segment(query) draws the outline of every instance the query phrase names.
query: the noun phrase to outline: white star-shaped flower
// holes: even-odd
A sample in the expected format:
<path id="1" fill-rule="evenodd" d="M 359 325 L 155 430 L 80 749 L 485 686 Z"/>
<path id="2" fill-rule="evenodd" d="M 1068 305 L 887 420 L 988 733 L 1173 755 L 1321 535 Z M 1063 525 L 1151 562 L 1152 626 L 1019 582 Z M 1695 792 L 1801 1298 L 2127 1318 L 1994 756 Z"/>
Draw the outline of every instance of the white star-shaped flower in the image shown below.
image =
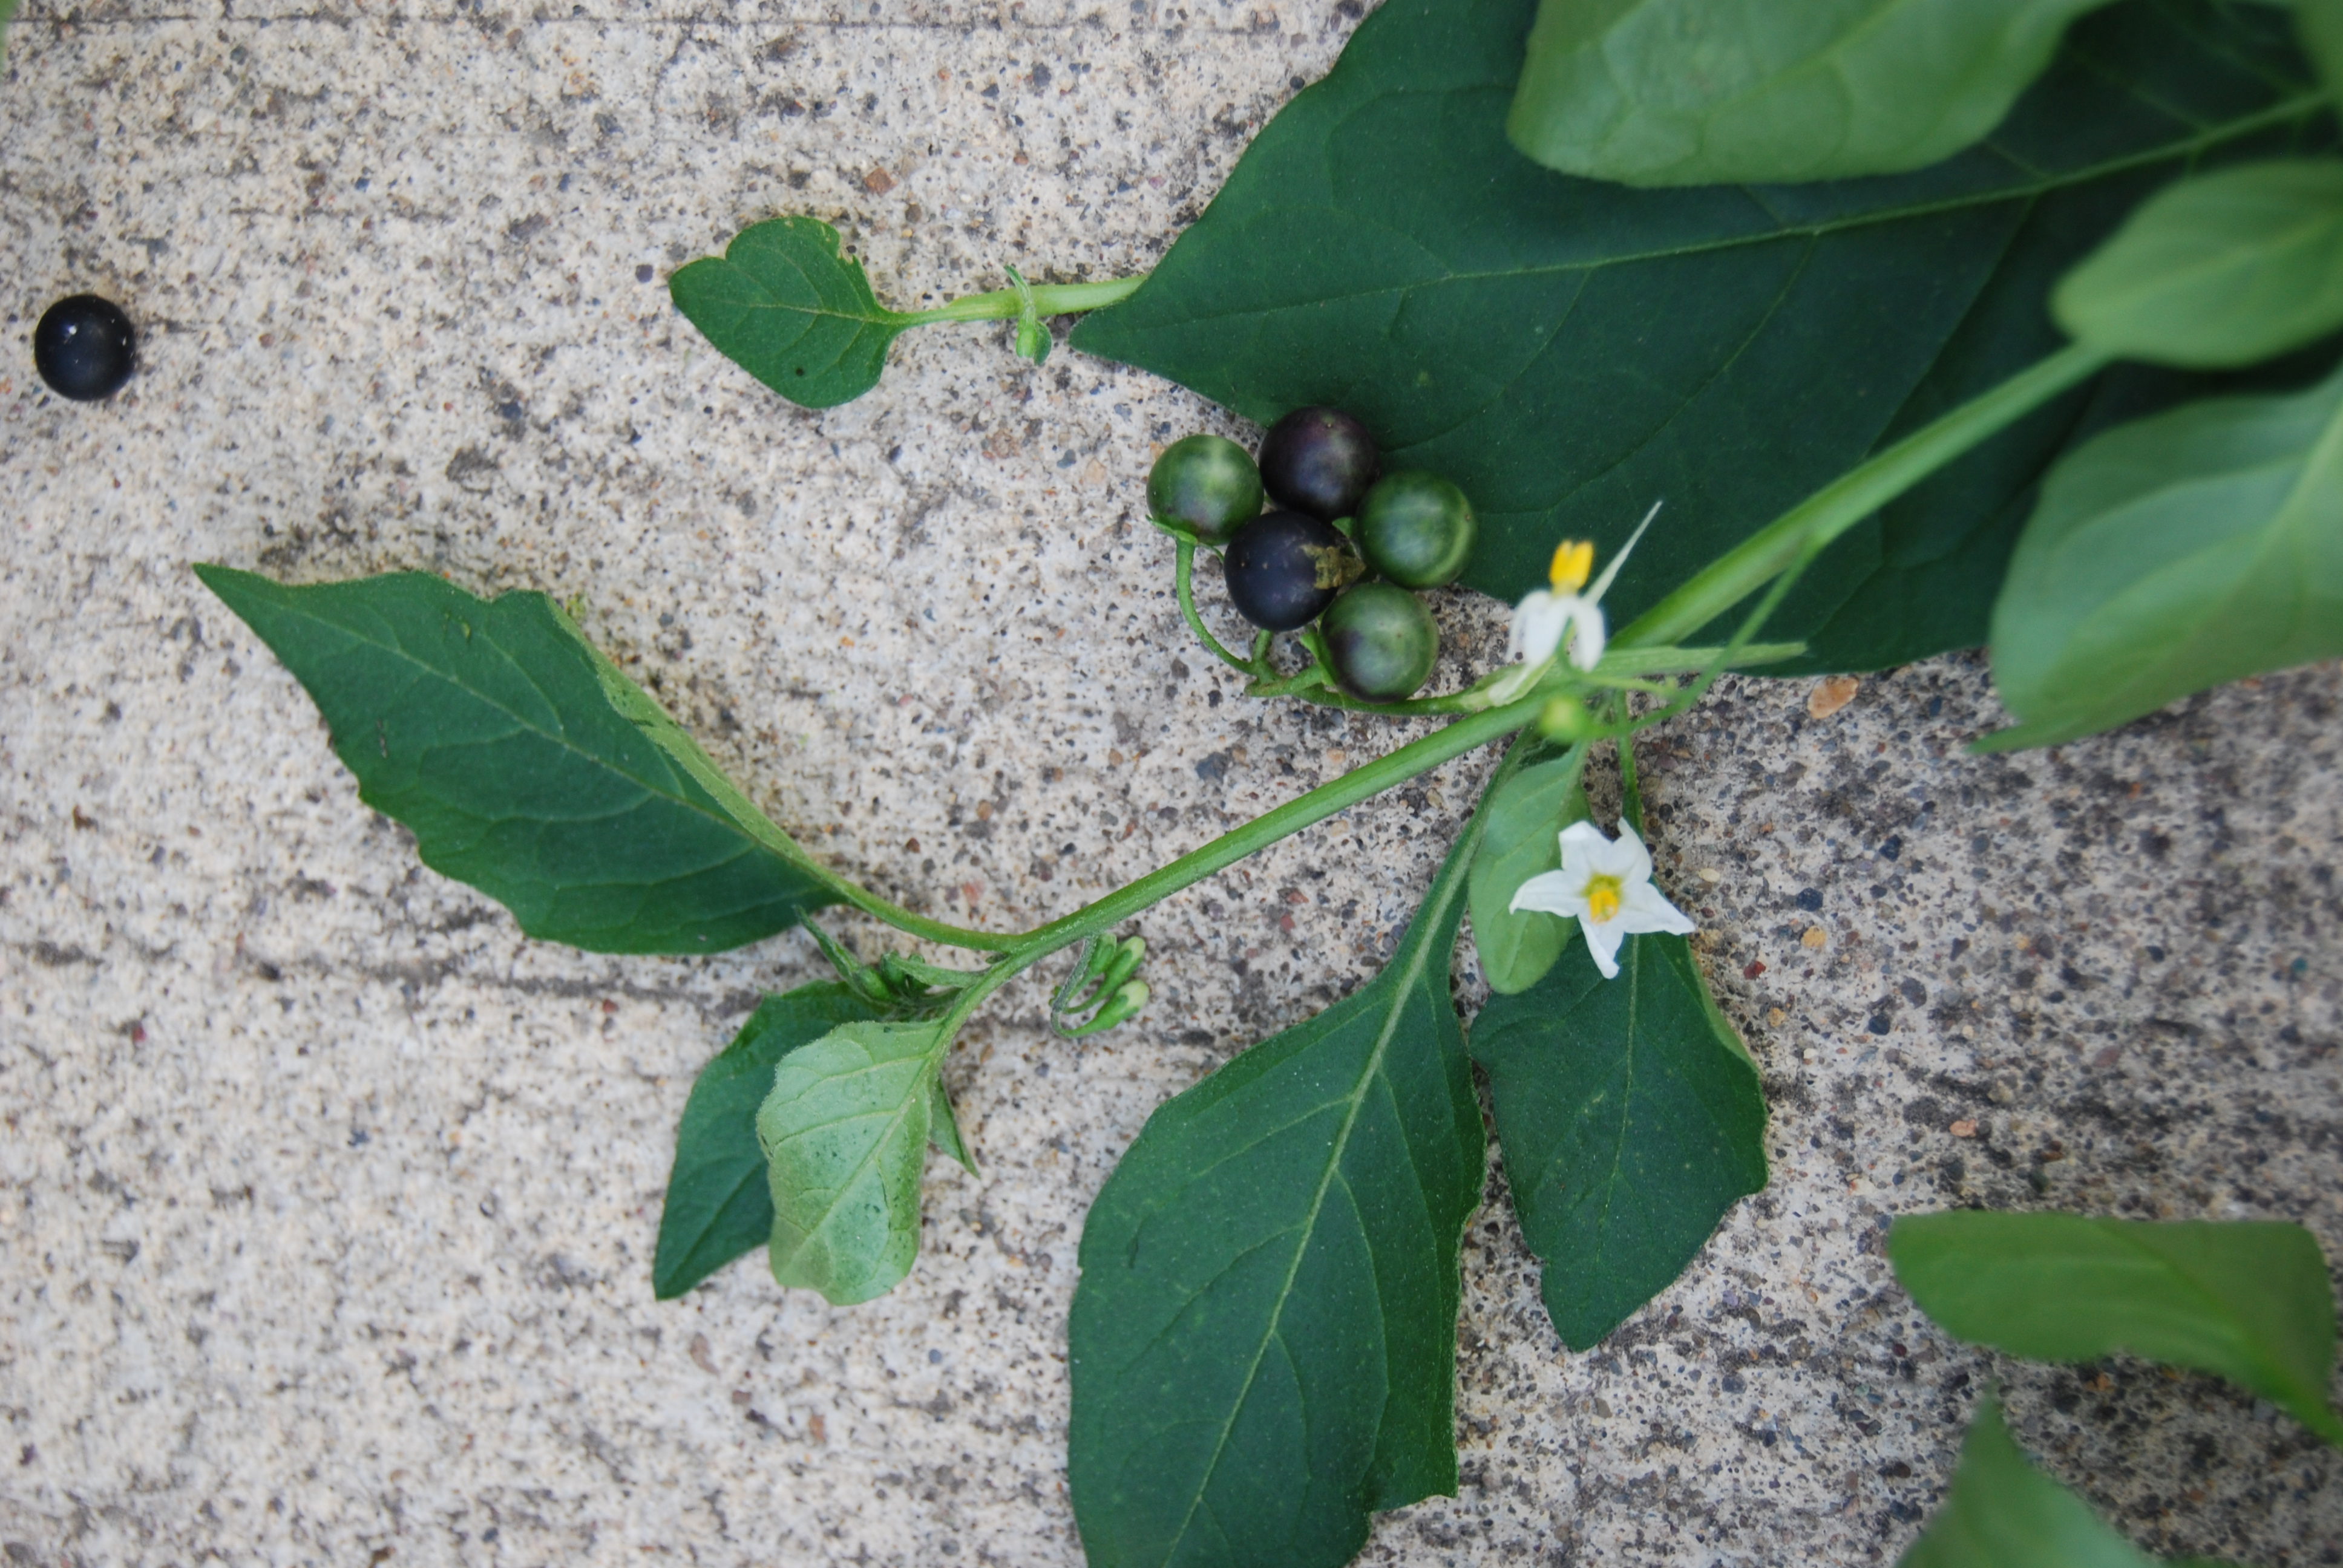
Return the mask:
<path id="1" fill-rule="evenodd" d="M 1635 545 L 1656 515 L 1661 505 L 1655 502 L 1624 548 L 1614 556 L 1591 590 L 1582 594 L 1593 565 L 1594 547 L 1590 541 L 1564 540 L 1557 547 L 1550 563 L 1550 588 L 1531 591 L 1513 610 L 1508 655 L 1533 668 L 1543 666 L 1565 646 L 1571 663 L 1583 671 L 1593 671 L 1601 659 L 1606 641 L 1605 621 L 1599 601 Z"/>
<path id="2" fill-rule="evenodd" d="M 1652 884 L 1653 861 L 1634 829 L 1623 821 L 1616 840 L 1581 820 L 1560 833 L 1562 868 L 1527 879 L 1519 888 L 1508 907 L 1514 911 L 1529 910 L 1578 920 L 1591 955 L 1605 980 L 1618 976 L 1617 950 L 1628 935 L 1662 932 L 1688 936 L 1697 929 L 1695 923 L 1672 904 Z"/>

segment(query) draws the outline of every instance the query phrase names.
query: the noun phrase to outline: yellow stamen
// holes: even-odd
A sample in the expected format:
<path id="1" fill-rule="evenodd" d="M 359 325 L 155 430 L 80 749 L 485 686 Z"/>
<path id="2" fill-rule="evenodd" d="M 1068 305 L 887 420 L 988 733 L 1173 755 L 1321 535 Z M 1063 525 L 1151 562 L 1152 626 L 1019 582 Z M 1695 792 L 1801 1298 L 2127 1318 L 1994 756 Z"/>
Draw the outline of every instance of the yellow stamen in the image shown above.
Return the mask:
<path id="1" fill-rule="evenodd" d="M 1621 878 L 1597 874 L 1590 879 L 1585 889 L 1585 895 L 1591 918 L 1597 923 L 1606 923 L 1617 916 L 1621 908 L 1623 887 Z"/>
<path id="2" fill-rule="evenodd" d="M 1584 587 L 1591 574 L 1594 548 L 1591 541 L 1564 540 L 1555 549 L 1550 566 L 1550 579 L 1555 592 L 1573 593 Z"/>

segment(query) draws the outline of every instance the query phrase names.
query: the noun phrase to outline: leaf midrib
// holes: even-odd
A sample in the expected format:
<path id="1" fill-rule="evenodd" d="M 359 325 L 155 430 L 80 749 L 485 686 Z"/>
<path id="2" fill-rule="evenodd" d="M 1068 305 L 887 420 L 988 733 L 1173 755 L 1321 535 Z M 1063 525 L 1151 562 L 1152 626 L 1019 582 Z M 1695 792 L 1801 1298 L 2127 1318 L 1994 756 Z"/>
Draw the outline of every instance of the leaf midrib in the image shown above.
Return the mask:
<path id="1" fill-rule="evenodd" d="M 1192 1494 L 1188 1509 L 1163 1554 L 1162 1562 L 1172 1561 L 1205 1498 L 1271 1344 L 1276 1341 L 1284 1306 L 1289 1302 L 1321 1213 L 1373 1083 L 1381 1076 L 1382 1065 L 1414 989 L 1421 984 L 1437 928 L 1444 924 L 1447 910 L 1459 894 L 1464 879 L 1461 874 L 1442 879 L 1419 911 L 1417 927 L 1422 938 L 1410 940 L 1410 952 L 1393 989 L 1393 1000 L 1365 1063 L 1360 1071 L 1309 1208 L 1296 1231 L 1292 1256 L 1269 1318 Z M 1393 979 L 1395 971 L 1386 970 L 1383 979 Z"/>
<path id="2" fill-rule="evenodd" d="M 425 676 L 454 689 L 508 719 L 520 730 L 551 742 L 570 754 L 654 797 L 722 826 L 749 845 L 819 877 L 820 870 L 799 854 L 790 855 L 726 812 L 716 811 L 659 786 L 580 746 L 565 734 L 548 731 L 498 700 L 428 663 L 397 645 L 384 642 L 342 622 L 317 616 L 297 602 L 282 602 L 285 611 L 317 627 L 326 628 L 401 661 Z M 491 632 L 488 637 L 488 646 L 513 668 L 522 671 L 541 695 L 547 695 L 518 660 Z M 656 738 L 645 735 L 645 741 L 666 755 Z M 618 713 L 619 719 L 641 735 L 641 728 Z M 772 832 L 795 848 L 775 824 Z M 541 818 L 511 818 L 499 820 L 548 820 Z M 548 706 L 558 713 L 560 707 L 548 697 Z M 444 749 L 427 741 L 424 749 Z M 480 601 L 485 608 L 492 608 L 495 601 Z"/>
<path id="3" fill-rule="evenodd" d="M 1761 234 L 1735 235 L 1714 240 L 1620 253 L 1583 261 L 1475 271 L 1444 271 L 1437 277 L 1344 292 L 1323 291 L 1293 305 L 1225 311 L 1182 310 L 1182 322 L 1205 322 L 1305 309 L 1440 287 L 1563 275 L 1705 255 L 1799 238 L 1813 239 L 1880 225 L 2025 200 L 2143 166 L 2194 156 L 2227 142 L 2273 125 L 2307 117 L 2326 104 L 2323 95 L 2299 94 L 2258 112 L 2198 131 L 2195 136 L 2072 171 L 1982 192 L 1875 210 L 1845 217 L 1782 224 Z M 1491 90 L 1486 84 L 1429 94 L 1378 93 L 1374 101 Z M 1353 222 L 1394 226 L 1330 201 L 1325 207 Z M 1735 186 L 1764 211 L 1755 186 Z M 1979 146 L 1999 154 L 2000 149 L 1990 140 Z"/>
<path id="4" fill-rule="evenodd" d="M 870 1143 L 850 1170 L 834 1185 L 832 1197 L 811 1223 L 802 1228 L 799 1243 L 790 1253 L 792 1262 L 816 1236 L 822 1234 L 840 1204 L 910 1114 L 913 1103 L 926 1104 L 928 1066 L 922 1066 L 914 1081 L 912 1091 L 899 1101 L 893 1112 L 886 1118 L 887 1125 Z M 877 1070 L 885 1064 L 872 1058 L 842 1072 L 823 1074 L 826 1082 L 839 1081 Z M 776 1148 L 817 1129 L 861 1119 L 854 1116 L 840 1116 L 797 1129 L 774 1142 Z M 923 1139 L 919 1146 L 923 1152 L 926 1146 Z"/>

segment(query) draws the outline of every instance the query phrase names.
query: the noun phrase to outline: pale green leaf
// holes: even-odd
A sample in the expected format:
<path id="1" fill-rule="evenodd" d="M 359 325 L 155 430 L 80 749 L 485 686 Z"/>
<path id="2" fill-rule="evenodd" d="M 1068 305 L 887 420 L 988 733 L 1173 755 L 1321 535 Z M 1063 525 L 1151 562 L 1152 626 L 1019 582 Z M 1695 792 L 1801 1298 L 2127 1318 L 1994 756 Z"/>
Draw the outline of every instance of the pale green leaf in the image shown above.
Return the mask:
<path id="1" fill-rule="evenodd" d="M 1068 1463 L 1073 1506 L 1090 1568 L 1336 1568 L 1364 1543 L 1371 1514 L 1456 1487 L 1453 1409 L 1461 1232 L 1483 1185 L 1483 1127 L 1450 990 L 1450 967 L 1478 822 L 1459 841 L 1384 971 L 1353 996 L 1250 1050 L 1156 1111 L 1105 1185 L 1086 1220 L 1069 1337 L 1072 1397 Z"/>
<path id="2" fill-rule="evenodd" d="M 2018 724 L 1979 743 L 1986 750 L 2053 744 L 2117 726 L 2190 693 L 2232 679 L 2343 654 L 2343 374 L 2296 396 L 2209 399 L 2120 427 L 2087 444 L 2053 470 L 2015 555 L 1992 619 L 1991 655 L 1996 687 Z"/>
<path id="3" fill-rule="evenodd" d="M 664 1200 L 653 1270 L 654 1294 L 662 1301 L 679 1296 L 727 1262 L 769 1241 L 773 1219 L 767 1163 L 756 1132 L 756 1115 L 772 1088 L 777 1065 L 784 1056 L 846 1022 L 876 1019 L 874 1005 L 840 982 L 820 982 L 765 999 L 728 1048 L 700 1070 L 678 1128 L 676 1155 Z"/>
<path id="4" fill-rule="evenodd" d="M 1560 866 L 1559 836 L 1564 828 L 1588 816 L 1583 780 L 1587 749 L 1583 744 L 1563 757 L 1527 767 L 1498 784 L 1487 809 L 1487 828 L 1468 877 L 1468 903 L 1475 948 L 1483 975 L 1494 991 L 1504 995 L 1526 990 L 1549 970 L 1575 930 L 1572 925 L 1539 911 L 1512 912 L 1509 902 L 1524 880 Z"/>
<path id="5" fill-rule="evenodd" d="M 769 1250 L 773 1274 L 779 1284 L 818 1290 L 833 1304 L 851 1304 L 881 1295 L 909 1273 L 919 1246 L 920 1180 L 931 1131 L 943 1036 L 935 1023 L 849 1022 L 782 1058 L 755 1124 L 766 1159 L 774 1218 Z"/>
<path id="6" fill-rule="evenodd" d="M 315 700 L 366 802 L 412 829 L 424 863 L 505 903 L 528 935 L 602 952 L 707 953 L 769 937 L 834 899 L 823 873 L 725 777 L 689 735 L 585 639 L 567 616 L 541 592 L 510 592 L 486 602 L 427 573 L 401 573 L 305 587 L 285 587 L 250 573 L 200 564 L 196 573 L 283 661 Z"/>
<path id="7" fill-rule="evenodd" d="M 2343 159 L 2289 159 L 2225 169 L 2169 186 L 2146 202 L 2109 241 L 2062 280 L 2053 297 L 2054 315 L 2077 340 L 2134 358 L 2192 368 L 2241 367 L 2305 345 L 2343 327 Z"/>
<path id="8" fill-rule="evenodd" d="M 1957 1211 L 1899 1218 L 1890 1236 L 1889 1253 L 1898 1279 L 1932 1319 L 1955 1336 L 2031 1359 L 2075 1362 L 2123 1352 L 2221 1375 L 2280 1406 L 2330 1442 L 2343 1442 L 2343 1425 L 2326 1404 L 2335 1352 L 2335 1300 L 2324 1258 L 2308 1231 L 2278 1222 L 2137 1221 L 2061 1213 Z"/>
<path id="9" fill-rule="evenodd" d="M 1514 145 L 1534 160 L 1569 174 L 1644 186 L 1802 182 L 1913 170 L 1946 158 L 1986 136 L 2048 63 L 2068 22 L 2107 0 L 1542 0 L 1506 129 Z"/>
<path id="10" fill-rule="evenodd" d="M 1919 1540 L 1903 1556 L 1898 1568 L 2150 1568 L 2154 1562 L 2098 1518 L 2088 1505 L 2032 1466 L 2009 1435 L 1993 1398 L 1983 1400 L 1970 1427 L 1946 1501 Z"/>
<path id="11" fill-rule="evenodd" d="M 734 236 L 722 258 L 702 257 L 676 271 L 669 283 L 674 304 L 719 350 L 789 401 L 818 409 L 849 401 L 878 384 L 890 343 L 914 320 L 878 305 L 860 262 L 843 252 L 838 232 L 816 218 L 794 215 L 755 224 Z"/>

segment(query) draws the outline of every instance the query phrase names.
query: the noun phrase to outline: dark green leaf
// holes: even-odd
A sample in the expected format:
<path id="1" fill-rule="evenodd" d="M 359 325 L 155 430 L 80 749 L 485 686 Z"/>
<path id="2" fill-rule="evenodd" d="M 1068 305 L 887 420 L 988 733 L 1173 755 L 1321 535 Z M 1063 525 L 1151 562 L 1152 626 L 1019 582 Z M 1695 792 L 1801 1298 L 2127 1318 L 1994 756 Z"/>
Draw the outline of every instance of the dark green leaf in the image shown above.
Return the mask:
<path id="1" fill-rule="evenodd" d="M 916 1257 L 920 1228 L 920 1190 L 938 1095 L 935 1082 L 946 1042 L 937 1023 L 847 1022 L 783 1057 L 756 1121 L 756 1133 L 766 1157 L 774 1218 L 769 1246 L 772 1271 L 779 1284 L 818 1290 L 834 1304 L 853 1304 L 883 1294 L 908 1273 Z"/>
<path id="2" fill-rule="evenodd" d="M 528 935 L 601 952 L 708 953 L 763 939 L 833 900 L 812 862 L 730 783 L 683 730 L 594 648 L 546 595 L 516 591 L 485 602 L 431 575 L 409 572 L 293 588 L 246 572 L 206 565 L 196 574 L 277 654 L 315 699 L 366 802 L 412 829 L 424 863 L 506 904 Z"/>
<path id="3" fill-rule="evenodd" d="M 878 305 L 860 261 L 843 253 L 837 231 L 815 218 L 795 215 L 755 224 L 734 236 L 722 258 L 702 257 L 676 271 L 669 283 L 675 306 L 723 353 L 785 398 L 809 407 L 827 407 L 850 400 L 878 384 L 891 341 L 914 321 Z"/>
<path id="4" fill-rule="evenodd" d="M 1559 837 L 1564 829 L 1589 814 L 1583 781 L 1586 749 L 1581 745 L 1561 758 L 1528 767 L 1497 785 L 1487 809 L 1487 829 L 1468 876 L 1468 902 L 1476 951 L 1483 977 L 1494 991 L 1506 995 L 1528 990 L 1552 968 L 1575 930 L 1567 923 L 1538 911 L 1513 912 L 1508 906 L 1514 893 L 1528 878 L 1560 867 Z"/>
<path id="5" fill-rule="evenodd" d="M 2008 1434 L 1996 1402 L 1988 1396 L 1974 1417 L 1946 1501 L 1923 1534 L 1901 1560 L 1899 1568 L 2150 1568 L 2154 1562 L 2099 1519 L 2087 1504 L 2032 1466 Z"/>
<path id="6" fill-rule="evenodd" d="M 877 1019 L 873 1006 L 840 982 L 821 982 L 766 998 L 727 1049 L 703 1069 L 694 1085 L 678 1129 L 676 1156 L 666 1193 L 653 1270 L 655 1296 L 662 1301 L 680 1295 L 733 1259 L 769 1241 L 773 1221 L 766 1161 L 756 1134 L 756 1115 L 773 1086 L 776 1068 L 782 1057 L 845 1022 Z"/>
<path id="7" fill-rule="evenodd" d="M 1542 0 L 1507 126 L 1513 143 L 1534 160 L 1566 173 L 1644 186 L 1806 181 L 1913 170 L 1949 156 L 1985 136 L 2046 66 L 2067 23 L 2107 0 L 1842 0 L 1833 5 L 1772 0 Z"/>
<path id="8" fill-rule="evenodd" d="M 2116 236 L 2062 280 L 2053 297 L 2056 318 L 2077 340 L 2130 357 L 2191 367 L 2240 367 L 2308 344 L 2343 326 L 2343 159 L 2279 159 L 2225 169 L 2166 188 L 2142 206 Z"/>
<path id="9" fill-rule="evenodd" d="M 1463 486 L 1481 519 L 1468 584 L 1511 602 L 1538 585 L 1560 538 L 1595 538 L 1607 558 L 1656 498 L 1669 504 L 1605 601 L 1621 626 L 1720 554 L 1872 453 L 2061 346 L 2043 295 L 2143 196 L 2186 168 L 2328 142 L 2283 11 L 2136 0 L 2078 23 L 2051 69 L 1986 142 L 1949 162 L 1913 175 L 1794 187 L 1636 190 L 1543 171 L 1505 143 L 1502 120 L 1520 64 L 1532 0 L 1390 0 L 1361 25 L 1334 73 L 1292 101 L 1247 151 L 1222 192 L 1133 297 L 1080 323 L 1074 347 L 1148 367 L 1257 420 L 1312 402 L 1345 407 L 1369 423 L 1393 467 L 1426 467 Z M 2170 373 L 2127 367 L 2051 404 L 1856 528 L 1812 569 L 1766 633 L 1810 644 L 1797 668 L 1871 667 L 1977 642 L 2034 482 L 2064 447 L 2107 420 L 2102 407 L 2182 395 Z"/>
<path id="10" fill-rule="evenodd" d="M 2002 702 L 2020 722 L 1980 743 L 1985 750 L 2047 745 L 2112 728 L 2219 682 L 2343 654 L 2343 373 L 2294 397 L 2211 398 L 2120 427 L 2084 447 L 2053 470 L 2011 564 L 1992 625 L 1992 670 Z"/>
<path id="11" fill-rule="evenodd" d="M 1497 1137 L 1515 1210 L 1529 1246 L 1544 1261 L 1543 1298 L 1559 1334 L 1574 1350 L 1591 1347 L 1682 1272 L 1735 1201 L 1765 1186 L 1765 1106 L 1756 1067 L 1712 1000 L 1685 940 L 1666 934 L 1629 937 L 1617 979 L 1604 980 L 1583 942 L 1572 941 L 1543 982 L 1518 996 L 1493 998 L 1473 1028 L 1472 1054 L 1491 1075 Z"/>
<path id="12" fill-rule="evenodd" d="M 1087 1219 L 1070 1332 L 1072 1396 L 1069 1466 L 1074 1508 L 1091 1568 L 1332 1568 L 1364 1542 L 1371 1513 L 1455 1488 L 1453 1408 L 1461 1229 L 1478 1201 L 1483 1178 L 1483 1131 L 1450 991 L 1450 964 L 1478 824 L 1458 843 L 1384 972 L 1349 999 L 1249 1050 L 1158 1111 L 1108 1181 Z"/>
<path id="13" fill-rule="evenodd" d="M 1898 1219 L 1890 1236 L 1890 1257 L 1899 1280 L 1928 1315 L 1955 1336 L 2031 1359 L 2072 1362 L 2125 1352 L 2224 1376 L 2278 1404 L 2330 1442 L 2343 1442 L 2343 1425 L 2326 1405 L 2335 1352 L 2335 1301 L 2325 1261 L 2308 1231 L 2278 1222 L 2135 1221 L 2069 1214 L 1960 1211 Z"/>

